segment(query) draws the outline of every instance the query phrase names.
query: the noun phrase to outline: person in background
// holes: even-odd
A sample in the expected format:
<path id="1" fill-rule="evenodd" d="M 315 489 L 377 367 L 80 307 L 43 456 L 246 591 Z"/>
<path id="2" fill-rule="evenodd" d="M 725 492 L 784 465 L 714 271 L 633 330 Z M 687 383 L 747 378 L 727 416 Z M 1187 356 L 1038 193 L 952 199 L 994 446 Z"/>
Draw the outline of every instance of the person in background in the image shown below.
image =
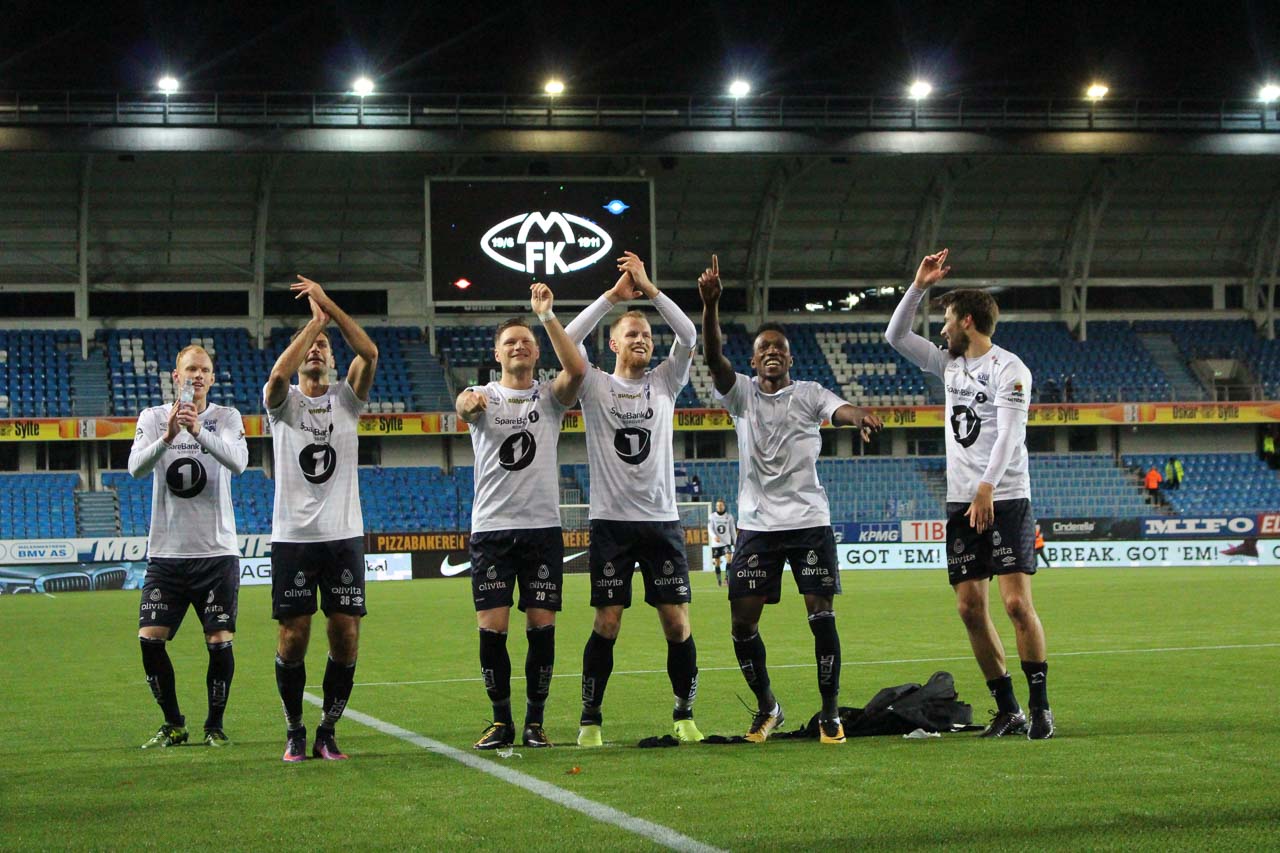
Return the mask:
<path id="1" fill-rule="evenodd" d="M 1046 567 L 1052 567 L 1045 552 L 1045 541 L 1040 524 L 1037 523 L 1035 527 L 1035 540 L 1034 547 L 1037 560 L 1043 559 Z"/>
<path id="2" fill-rule="evenodd" d="M 1172 490 L 1178 490 L 1184 477 L 1184 470 L 1181 461 L 1176 457 L 1170 457 L 1166 463 L 1164 472 L 1165 488 Z"/>
<path id="3" fill-rule="evenodd" d="M 1160 486 L 1164 478 L 1153 464 L 1144 477 L 1144 485 L 1154 505 L 1158 506 L 1164 504 L 1160 493 Z"/>

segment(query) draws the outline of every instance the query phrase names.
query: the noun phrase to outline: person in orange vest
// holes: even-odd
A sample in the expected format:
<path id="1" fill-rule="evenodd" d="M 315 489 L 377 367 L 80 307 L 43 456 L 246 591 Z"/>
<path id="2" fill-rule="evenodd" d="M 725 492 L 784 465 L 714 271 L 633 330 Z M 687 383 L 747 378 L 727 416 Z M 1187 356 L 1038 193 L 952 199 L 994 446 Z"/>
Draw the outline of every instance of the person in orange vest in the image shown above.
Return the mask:
<path id="1" fill-rule="evenodd" d="M 1163 480 L 1162 476 L 1155 466 L 1153 465 L 1146 474 L 1144 478 L 1144 483 L 1150 497 L 1155 505 L 1161 505 L 1162 501 L 1160 493 L 1160 485 Z"/>
<path id="2" fill-rule="evenodd" d="M 1037 523 L 1035 527 L 1035 541 L 1034 545 L 1037 561 L 1043 559 L 1046 567 L 1052 568 L 1044 549 L 1045 547 L 1045 540 L 1040 525 Z"/>

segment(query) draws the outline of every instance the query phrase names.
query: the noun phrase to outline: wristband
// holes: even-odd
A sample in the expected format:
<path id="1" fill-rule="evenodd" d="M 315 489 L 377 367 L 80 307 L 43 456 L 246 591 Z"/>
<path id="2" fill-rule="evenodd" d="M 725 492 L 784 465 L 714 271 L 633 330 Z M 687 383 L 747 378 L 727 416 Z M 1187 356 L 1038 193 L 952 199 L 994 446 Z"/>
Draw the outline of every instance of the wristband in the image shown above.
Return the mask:
<path id="1" fill-rule="evenodd" d="M 551 319 L 555 318 L 554 310 L 549 309 L 545 312 L 535 314 L 541 322 L 544 324 Z"/>

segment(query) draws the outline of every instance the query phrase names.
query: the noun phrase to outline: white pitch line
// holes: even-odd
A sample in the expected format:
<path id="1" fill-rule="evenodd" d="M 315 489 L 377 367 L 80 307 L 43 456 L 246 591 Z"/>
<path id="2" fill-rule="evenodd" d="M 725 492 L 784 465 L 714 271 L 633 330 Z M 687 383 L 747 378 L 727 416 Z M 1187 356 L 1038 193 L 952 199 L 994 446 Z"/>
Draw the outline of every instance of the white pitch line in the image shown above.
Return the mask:
<path id="1" fill-rule="evenodd" d="M 720 849 L 686 836 L 668 827 L 633 816 L 503 765 L 445 744 L 360 712 L 347 708 L 344 717 L 383 733 L 502 780 L 566 808 L 574 810 L 595 820 L 616 826 L 669 849 L 699 853 L 724 853 Z M 322 698 L 304 692 L 304 698 L 313 705 L 322 706 Z"/>
<path id="2" fill-rule="evenodd" d="M 1258 644 L 1240 644 L 1080 651 L 1051 653 L 1048 658 L 1104 655 L 1162 653 L 1272 648 L 1280 647 L 1280 643 L 1262 643 Z M 957 656 L 861 661 L 843 661 L 842 666 L 870 666 L 918 663 L 951 662 L 972 660 L 972 655 Z M 354 686 L 362 687 L 387 686 L 403 686 L 482 682 L 482 677 L 463 677 L 447 679 L 371 682 L 358 683 Z M 667 670 L 650 670 L 614 671 L 613 676 L 666 674 Z M 791 664 L 770 664 L 768 669 L 801 668 L 813 668 L 815 664 L 811 662 Z M 699 672 L 738 671 L 738 666 L 726 667 L 700 667 Z M 552 676 L 556 678 L 580 678 L 582 673 L 563 673 Z M 512 681 L 523 680 L 524 676 L 513 674 Z"/>

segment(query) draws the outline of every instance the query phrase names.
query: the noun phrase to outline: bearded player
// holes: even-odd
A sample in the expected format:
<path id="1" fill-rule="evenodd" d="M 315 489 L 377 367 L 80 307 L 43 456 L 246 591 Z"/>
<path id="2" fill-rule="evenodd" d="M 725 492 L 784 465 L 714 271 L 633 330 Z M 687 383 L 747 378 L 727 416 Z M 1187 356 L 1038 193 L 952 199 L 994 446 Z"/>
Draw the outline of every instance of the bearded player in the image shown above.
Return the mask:
<path id="1" fill-rule="evenodd" d="M 1032 377 L 1018 356 L 991 342 L 999 312 L 994 299 L 984 291 L 958 288 L 934 300 L 944 311 L 943 337 L 947 348 L 939 349 L 911 330 L 916 310 L 928 289 L 948 275 L 947 249 L 924 258 L 885 332 L 886 341 L 916 365 L 943 380 L 950 428 L 946 431 L 948 575 L 973 652 L 998 708 L 982 737 L 1026 734 L 1029 739 L 1047 739 L 1054 735 L 1054 721 L 1047 697 L 1046 637 L 1032 600 L 1031 577 L 1036 571 L 1035 524 L 1030 502 L 1029 464 L 1025 441 Z M 1006 665 L 1003 646 L 987 609 L 991 578 L 996 577 L 1004 608 L 1015 629 L 1018 652 L 1030 692 L 1030 722 L 1019 706 Z"/>
<path id="2" fill-rule="evenodd" d="M 590 546 L 591 605 L 597 609 L 592 632 L 584 650 L 579 746 L 602 745 L 602 706 L 624 610 L 630 606 L 633 574 L 638 566 L 643 579 L 646 603 L 655 608 L 667 643 L 667 669 L 674 695 L 673 726 L 677 739 L 692 743 L 703 739 L 692 717 L 699 669 L 687 611 L 691 596 L 684 534 L 676 504 L 672 446 L 675 399 L 687 381 L 697 331 L 687 316 L 651 282 L 639 257 L 629 252 L 617 260 L 623 274 L 614 287 L 581 313 L 567 330 L 577 345 L 616 303 L 648 297 L 676 337 L 670 356 L 651 372 L 648 367 L 653 351 L 652 329 L 643 312 L 627 311 L 610 328 L 609 348 L 617 355 L 612 375 L 595 368 L 588 371 L 580 393 L 587 442 L 590 482 Z"/>
<path id="3" fill-rule="evenodd" d="M 279 624 L 275 674 L 286 721 L 286 762 L 306 759 L 306 729 L 302 722 L 302 703 L 306 677 L 305 660 L 317 600 L 327 619 L 328 658 L 323 679 L 322 718 L 316 732 L 312 753 L 317 759 L 340 760 L 347 758 L 336 745 L 335 731 L 353 688 L 361 620 L 366 613 L 365 588 L 364 530 L 357 477 L 359 416 L 367 403 L 378 361 L 378 349 L 365 331 L 314 282 L 301 277 L 292 287 L 297 299 L 308 298 L 313 317 L 278 358 L 263 391 L 272 435 L 275 490 L 272 530 L 272 581 L 273 617 Z M 330 383 L 330 372 L 336 364 L 326 329 L 331 318 L 355 354 L 344 379 Z"/>

